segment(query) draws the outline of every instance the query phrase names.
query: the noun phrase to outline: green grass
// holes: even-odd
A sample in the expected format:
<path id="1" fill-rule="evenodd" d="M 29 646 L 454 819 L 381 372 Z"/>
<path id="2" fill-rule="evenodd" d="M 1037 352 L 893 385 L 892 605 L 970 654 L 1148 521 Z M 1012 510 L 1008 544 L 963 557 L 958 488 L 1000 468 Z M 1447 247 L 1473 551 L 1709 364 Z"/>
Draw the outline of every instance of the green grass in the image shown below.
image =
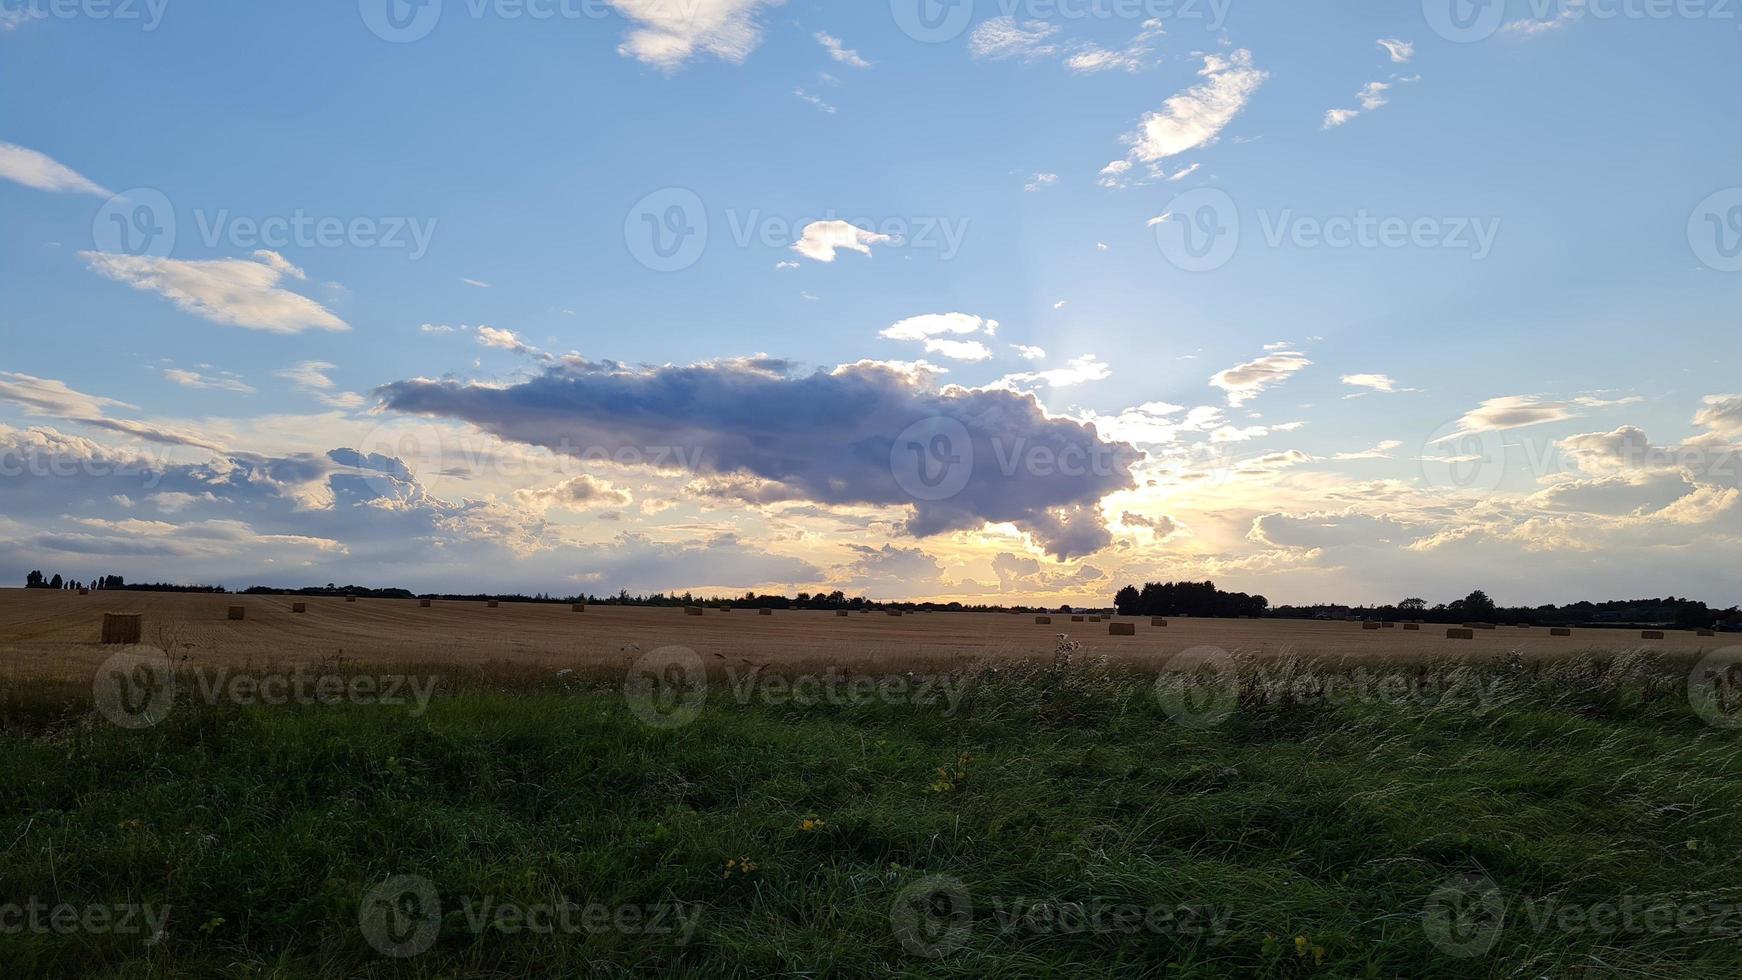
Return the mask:
<path id="1" fill-rule="evenodd" d="M 88 710 L 89 693 L 36 683 L 11 688 L 0 705 L 0 903 L 144 904 L 171 909 L 163 936 L 79 932 L 0 934 L 0 977 L 1020 976 L 1738 976 L 1742 964 L 1742 846 L 1742 733 L 1709 726 L 1687 706 L 1685 668 L 1648 659 L 1582 659 L 1560 666 L 1431 667 L 1490 686 L 1485 697 L 1321 704 L 1246 682 L 1235 715 L 1213 728 L 1184 727 L 1161 709 L 1149 679 L 1088 665 L 973 674 L 956 713 L 935 704 L 741 705 L 715 689 L 694 723 L 664 731 L 637 722 L 618 687 L 451 674 L 425 714 L 376 705 L 212 706 L 186 694 L 156 728 L 123 731 Z M 470 924 L 461 900 L 683 908 L 695 918 L 689 938 L 616 930 L 546 935 Z M 366 894 L 394 874 L 431 881 L 444 912 L 432 948 L 404 959 L 381 956 L 359 925 Z M 1422 917 L 1436 891 L 1471 875 L 1493 881 L 1506 903 L 1504 926 L 1486 954 L 1457 959 L 1432 940 Z M 937 958 L 907 950 L 890 912 L 906 889 L 931 878 L 958 881 L 974 905 Z M 1072 903 L 1173 914 L 1202 929 L 1039 929 Z M 1586 909 L 1681 909 L 1688 930 L 1575 927 Z M 1015 907 L 1039 908 L 1027 926 L 1006 918 Z"/>

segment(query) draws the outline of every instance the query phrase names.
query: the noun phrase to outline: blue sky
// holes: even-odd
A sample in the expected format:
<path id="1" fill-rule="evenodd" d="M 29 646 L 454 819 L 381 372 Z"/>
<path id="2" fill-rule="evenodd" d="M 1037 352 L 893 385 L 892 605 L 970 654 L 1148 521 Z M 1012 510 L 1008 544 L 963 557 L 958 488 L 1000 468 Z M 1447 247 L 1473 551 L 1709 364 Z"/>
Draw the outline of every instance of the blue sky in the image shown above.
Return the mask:
<path id="1" fill-rule="evenodd" d="M 565 5 L 443 0 L 394 33 L 384 0 L 335 5 L 40 4 L 0 1 L 0 75 L 10 96 L 0 129 L 0 420 L 13 459 L 145 452 L 160 482 L 81 464 L 81 475 L 0 479 L 0 577 L 35 568 L 287 585 L 347 578 L 458 589 L 488 560 L 506 589 L 835 589 L 889 596 L 1097 599 L 1128 580 L 1203 576 L 1278 600 L 1451 598 L 1478 586 L 1515 603 L 1651 591 L 1734 601 L 1735 580 L 1709 557 L 1737 534 L 1742 399 L 1731 375 L 1742 217 L 1742 136 L 1733 102 L 1742 12 L 1720 5 L 1529 3 L 1464 7 L 1471 31 L 1451 28 L 1452 0 L 1400 4 L 1381 12 L 1280 3 L 1111 0 L 941 7 L 942 37 L 915 39 L 917 0 L 848 5 L 754 0 L 600 0 Z M 913 421 L 960 412 L 977 453 L 967 487 L 948 503 L 903 498 L 898 462 L 859 467 Z M 1091 475 L 986 470 L 989 455 L 1036 436 L 1115 452 Z M 650 227 L 694 231 L 670 262 L 654 251 Z M 618 458 L 625 447 L 673 449 L 693 467 Z M 1333 247 L 1342 223 L 1370 223 L 1371 239 Z M 1206 260 L 1181 249 L 1220 228 Z"/>

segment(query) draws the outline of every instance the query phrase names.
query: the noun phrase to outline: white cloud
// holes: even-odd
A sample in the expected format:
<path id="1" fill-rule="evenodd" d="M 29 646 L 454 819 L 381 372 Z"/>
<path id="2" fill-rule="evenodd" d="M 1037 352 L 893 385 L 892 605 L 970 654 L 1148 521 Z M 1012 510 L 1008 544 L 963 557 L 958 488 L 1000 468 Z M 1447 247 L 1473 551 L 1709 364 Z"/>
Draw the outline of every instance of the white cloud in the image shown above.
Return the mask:
<path id="1" fill-rule="evenodd" d="M 1016 351 L 1019 357 L 1028 360 L 1042 360 L 1047 357 L 1047 353 L 1044 349 L 1037 346 L 1019 345 L 1011 345 L 1011 348 Z"/>
<path id="2" fill-rule="evenodd" d="M 633 501 L 631 495 L 606 482 L 582 473 L 548 488 L 516 490 L 513 495 L 517 502 L 530 509 L 543 510 L 555 507 L 578 511 L 591 507 L 625 507 Z"/>
<path id="3" fill-rule="evenodd" d="M 1037 372 L 1027 372 L 1007 375 L 995 383 L 993 387 L 1023 387 L 1037 384 L 1052 388 L 1062 388 L 1105 379 L 1111 375 L 1110 367 L 1099 360 L 1096 355 L 1090 354 L 1071 359 L 1067 367 Z"/>
<path id="4" fill-rule="evenodd" d="M 1398 391 L 1397 384 L 1395 380 L 1383 374 L 1374 374 L 1369 373 L 1344 375 L 1340 379 L 1341 383 L 1348 386 L 1367 389 L 1374 392 L 1391 393 Z"/>
<path id="5" fill-rule="evenodd" d="M 87 251 L 79 253 L 97 273 L 142 291 L 158 292 L 184 310 L 217 323 L 280 333 L 296 333 L 310 329 L 346 331 L 350 326 L 315 301 L 277 286 L 282 277 L 303 278 L 302 272 L 274 252 L 258 251 L 254 260 L 238 259 L 191 261 Z"/>
<path id="6" fill-rule="evenodd" d="M 870 68 L 872 63 L 864 59 L 854 50 L 845 48 L 841 40 L 823 32 L 818 32 L 814 37 L 828 52 L 835 61 L 854 68 L 863 69 Z"/>
<path id="7" fill-rule="evenodd" d="M 1139 71 L 1151 64 L 1150 57 L 1152 51 L 1149 42 L 1165 34 L 1163 22 L 1157 18 L 1144 22 L 1140 31 L 1123 50 L 1113 50 L 1091 43 L 1077 47 L 1064 63 L 1065 69 L 1078 74 L 1088 74 L 1112 70 Z"/>
<path id="8" fill-rule="evenodd" d="M 460 281 L 464 284 L 477 288 L 492 288 L 490 283 L 470 278 L 462 277 Z"/>
<path id="9" fill-rule="evenodd" d="M 972 57 L 983 60 L 1001 60 L 1011 58 L 1034 59 L 1053 56 L 1059 49 L 1047 41 L 1061 30 L 1055 25 L 1036 20 L 1019 22 L 1013 17 L 1004 16 L 989 19 L 977 26 L 970 37 L 969 48 Z"/>
<path id="10" fill-rule="evenodd" d="M 879 337 L 892 340 L 922 340 L 941 335 L 970 335 L 983 331 L 989 335 L 995 335 L 999 322 L 978 316 L 956 312 L 943 314 L 925 314 L 901 320 L 880 332 Z"/>
<path id="11" fill-rule="evenodd" d="M 1284 382 L 1296 373 L 1313 363 L 1302 354 L 1295 351 L 1279 351 L 1219 372 L 1209 380 L 1210 385 L 1226 390 L 1229 406 L 1241 406 L 1267 388 Z"/>
<path id="12" fill-rule="evenodd" d="M 1169 98 L 1162 109 L 1144 116 L 1137 130 L 1127 135 L 1124 140 L 1133 146 L 1126 161 L 1149 164 L 1215 142 L 1221 133 L 1246 106 L 1269 75 L 1253 66 L 1251 52 L 1240 48 L 1225 58 L 1214 54 L 1206 55 L 1204 68 L 1198 74 L 1206 80 Z"/>
<path id="13" fill-rule="evenodd" d="M 1376 43 L 1386 51 L 1393 63 L 1401 64 L 1409 62 L 1415 54 L 1415 47 L 1413 42 L 1394 39 L 1380 39 Z"/>
<path id="14" fill-rule="evenodd" d="M 1391 459 L 1390 453 L 1404 445 L 1400 440 L 1384 440 L 1369 449 L 1356 452 L 1345 452 L 1336 454 L 1331 458 L 1336 461 L 1350 461 L 1380 459 Z"/>
<path id="15" fill-rule="evenodd" d="M 894 240 L 890 236 L 869 231 L 840 220 L 810 222 L 801 232 L 800 240 L 791 246 L 793 250 L 806 257 L 820 262 L 834 262 L 838 250 L 845 249 L 869 255 L 872 245 L 889 243 Z"/>
<path id="16" fill-rule="evenodd" d="M 992 357 L 992 351 L 984 344 L 978 341 L 963 341 L 939 338 L 929 338 L 924 341 L 924 349 L 929 353 L 934 353 L 950 359 L 973 362 L 988 360 Z"/>
<path id="17" fill-rule="evenodd" d="M 1053 304 L 1053 310 L 1062 310 L 1066 306 L 1068 301 L 1064 300 L 1060 300 Z"/>
<path id="18" fill-rule="evenodd" d="M 278 371 L 274 375 L 291 382 L 294 387 L 331 407 L 348 410 L 362 407 L 366 400 L 356 393 L 336 391 L 338 385 L 325 373 L 336 368 L 336 364 L 320 361 L 306 361 Z"/>
<path id="19" fill-rule="evenodd" d="M 34 189 L 55 192 L 73 192 L 105 197 L 111 196 L 110 192 L 70 168 L 35 150 L 5 142 L 0 142 L 0 179 L 7 179 Z"/>
<path id="20" fill-rule="evenodd" d="M 1365 112 L 1369 112 L 1388 104 L 1384 94 L 1391 86 L 1387 83 L 1375 81 L 1368 84 L 1356 95 L 1361 107 L 1357 109 L 1336 109 L 1328 110 L 1324 117 L 1323 128 L 1329 129 L 1342 125 Z"/>
<path id="21" fill-rule="evenodd" d="M 221 390 L 244 394 L 253 394 L 256 389 L 233 377 L 223 377 L 213 378 L 204 376 L 197 372 L 173 368 L 163 370 L 163 376 L 171 382 L 189 388 L 203 390 Z"/>
<path id="22" fill-rule="evenodd" d="M 451 334 L 457 332 L 457 328 L 447 325 L 438 325 L 425 323 L 420 328 L 420 332 L 428 334 Z"/>
<path id="23" fill-rule="evenodd" d="M 1447 439 L 1462 435 L 1504 430 L 1574 418 L 1578 415 L 1567 403 L 1542 401 L 1537 396 L 1523 395 L 1501 397 L 1484 400 L 1478 407 L 1467 412 L 1457 423 L 1457 430 Z"/>
<path id="24" fill-rule="evenodd" d="M 1702 401 L 1703 408 L 1698 409 L 1693 419 L 1694 423 L 1722 435 L 1732 436 L 1742 434 L 1742 395 L 1728 394 L 1706 396 Z"/>
<path id="25" fill-rule="evenodd" d="M 781 271 L 798 269 L 802 266 L 800 262 L 788 260 L 781 260 L 776 263 L 774 268 Z"/>
<path id="26" fill-rule="evenodd" d="M 1024 188 L 1026 192 L 1033 193 L 1057 184 L 1060 178 L 1054 173 L 1036 173 L 1030 177 Z"/>
<path id="27" fill-rule="evenodd" d="M 1565 0 L 1555 17 L 1545 20 L 1521 19 L 1506 24 L 1500 29 L 1501 33 L 1510 34 L 1526 38 L 1530 38 L 1566 27 L 1583 18 L 1585 14 L 1585 0 Z"/>
<path id="28" fill-rule="evenodd" d="M 741 63 L 760 44 L 762 33 L 757 17 L 762 7 L 777 5 L 780 0 L 607 0 L 622 15 L 638 25 L 619 48 L 620 53 L 669 72 L 675 70 L 698 55 L 709 54 L 731 63 Z"/>
<path id="29" fill-rule="evenodd" d="M 833 114 L 837 111 L 836 107 L 823 99 L 808 92 L 801 87 L 794 91 L 795 96 L 801 100 L 811 104 L 824 113 Z"/>

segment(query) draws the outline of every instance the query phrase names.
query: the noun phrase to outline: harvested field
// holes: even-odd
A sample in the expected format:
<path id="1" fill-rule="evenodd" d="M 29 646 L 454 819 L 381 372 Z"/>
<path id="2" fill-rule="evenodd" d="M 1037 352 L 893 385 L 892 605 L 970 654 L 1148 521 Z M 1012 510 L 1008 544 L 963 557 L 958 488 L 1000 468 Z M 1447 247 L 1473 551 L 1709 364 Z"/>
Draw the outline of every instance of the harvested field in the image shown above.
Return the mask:
<path id="1" fill-rule="evenodd" d="M 505 603 L 489 613 L 484 602 L 447 601 L 422 609 L 417 600 L 319 598 L 113 592 L 82 600 L 70 593 L 0 589 L 0 676 L 82 679 L 114 651 L 99 644 L 103 613 L 141 614 L 144 642 L 185 656 L 186 667 L 312 664 L 338 657 L 364 664 L 451 664 L 476 666 L 499 662 L 539 668 L 614 668 L 628 660 L 627 650 L 681 645 L 707 656 L 748 660 L 783 668 L 837 666 L 886 671 L 935 669 L 981 660 L 1050 659 L 1058 634 L 1071 632 L 1072 624 L 990 613 L 939 613 L 928 616 L 838 617 L 827 611 L 788 611 L 781 616 L 687 617 L 680 608 L 594 606 L 574 617 L 568 604 Z M 1646 648 L 1687 656 L 1726 645 L 1727 637 L 1704 638 L 1691 631 L 1667 631 L 1663 640 L 1642 641 L 1638 632 L 1583 629 L 1571 640 L 1541 631 L 1477 631 L 1473 640 L 1448 642 L 1442 630 L 1365 630 L 1356 622 L 1188 618 L 1159 629 L 1139 619 L 1136 635 L 1110 644 L 1105 630 L 1076 628 L 1089 656 L 1104 653 L 1116 660 L 1158 665 L 1182 650 L 1203 645 L 1264 655 L 1298 655 L 1382 661 L 1449 654 L 1478 659 L 1518 652 L 1528 657 Z M 232 604 L 247 609 L 245 620 L 226 619 Z M 307 603 L 307 614 L 292 615 L 295 603 Z"/>

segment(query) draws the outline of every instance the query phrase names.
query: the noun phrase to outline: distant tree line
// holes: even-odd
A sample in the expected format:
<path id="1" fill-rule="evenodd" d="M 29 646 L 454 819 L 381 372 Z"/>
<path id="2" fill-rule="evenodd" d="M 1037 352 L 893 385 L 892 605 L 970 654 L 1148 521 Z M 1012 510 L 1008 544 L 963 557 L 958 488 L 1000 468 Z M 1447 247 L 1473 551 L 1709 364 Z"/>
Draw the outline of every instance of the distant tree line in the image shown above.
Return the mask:
<path id="1" fill-rule="evenodd" d="M 58 573 L 46 578 L 41 571 L 33 570 L 26 577 L 26 589 L 76 590 L 80 589 L 152 592 L 225 593 L 225 589 L 220 586 L 190 585 L 175 585 L 163 583 L 141 583 L 127 584 L 121 575 L 97 576 L 85 581 L 64 578 Z"/>
<path id="2" fill-rule="evenodd" d="M 1147 583 L 1140 589 L 1130 584 L 1118 591 L 1114 599 L 1114 606 L 1121 616 L 1187 616 L 1225 618 L 1239 618 L 1263 616 L 1268 608 L 1268 600 L 1263 596 L 1226 592 L 1217 588 L 1212 581 L 1196 582 Z"/>
<path id="3" fill-rule="evenodd" d="M 1702 601 L 1673 597 L 1517 607 L 1499 607 L 1483 590 L 1475 590 L 1462 599 L 1430 606 L 1425 599 L 1410 597 L 1391 605 L 1353 606 L 1330 604 L 1277 607 L 1270 615 L 1280 618 L 1313 619 L 1370 619 L 1382 621 L 1417 621 L 1452 624 L 1466 622 L 1544 626 L 1627 627 L 1645 625 L 1674 626 L 1686 628 L 1742 627 L 1742 611 L 1735 606 L 1715 610 Z"/>

